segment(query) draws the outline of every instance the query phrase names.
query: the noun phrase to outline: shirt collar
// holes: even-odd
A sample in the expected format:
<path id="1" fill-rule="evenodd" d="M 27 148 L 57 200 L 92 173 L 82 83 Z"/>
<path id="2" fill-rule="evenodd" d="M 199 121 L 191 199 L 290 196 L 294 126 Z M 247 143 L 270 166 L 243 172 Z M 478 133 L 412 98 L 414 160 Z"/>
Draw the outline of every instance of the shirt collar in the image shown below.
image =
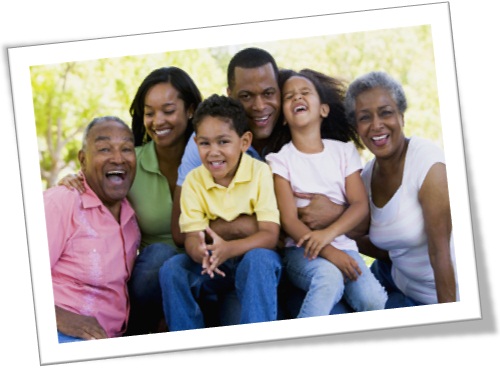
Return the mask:
<path id="1" fill-rule="evenodd" d="M 240 183 L 247 182 L 251 181 L 253 175 L 253 171 L 252 162 L 253 158 L 248 154 L 242 154 L 241 160 L 240 160 L 238 168 L 235 175 L 228 188 L 233 187 L 236 183 Z M 201 167 L 201 178 L 203 182 L 204 187 L 208 189 L 221 186 L 215 183 L 211 174 L 207 168 L 203 164 Z"/>
<path id="2" fill-rule="evenodd" d="M 154 141 L 151 141 L 139 148 L 142 150 L 142 156 L 139 163 L 143 168 L 144 170 L 155 173 L 160 173 L 159 165 L 155 150 L 155 146 Z"/>
<path id="3" fill-rule="evenodd" d="M 85 177 L 82 172 L 83 180 L 83 184 L 85 188 L 85 192 L 81 194 L 81 199 L 83 208 L 88 209 L 100 207 L 107 209 L 99 198 L 96 194 L 90 187 L 87 182 Z M 120 219 L 120 223 L 124 224 L 130 220 L 135 214 L 133 209 L 126 198 L 124 198 L 121 204 Z"/>

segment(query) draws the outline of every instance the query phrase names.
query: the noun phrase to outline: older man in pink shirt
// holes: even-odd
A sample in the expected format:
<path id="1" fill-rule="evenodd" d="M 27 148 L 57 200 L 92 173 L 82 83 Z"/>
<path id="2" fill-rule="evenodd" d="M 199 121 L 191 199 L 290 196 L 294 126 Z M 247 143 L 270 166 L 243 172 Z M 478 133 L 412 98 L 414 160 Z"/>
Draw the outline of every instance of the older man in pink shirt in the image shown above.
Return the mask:
<path id="1" fill-rule="evenodd" d="M 82 148 L 78 155 L 86 189 L 83 194 L 60 185 L 44 191 L 44 199 L 58 334 L 60 342 L 65 342 L 121 336 L 125 330 L 129 312 L 129 302 L 127 285 L 140 241 L 140 233 L 133 209 L 125 198 L 135 176 L 136 161 L 133 136 L 129 127 L 119 118 L 109 116 L 94 119 L 85 130 Z"/>

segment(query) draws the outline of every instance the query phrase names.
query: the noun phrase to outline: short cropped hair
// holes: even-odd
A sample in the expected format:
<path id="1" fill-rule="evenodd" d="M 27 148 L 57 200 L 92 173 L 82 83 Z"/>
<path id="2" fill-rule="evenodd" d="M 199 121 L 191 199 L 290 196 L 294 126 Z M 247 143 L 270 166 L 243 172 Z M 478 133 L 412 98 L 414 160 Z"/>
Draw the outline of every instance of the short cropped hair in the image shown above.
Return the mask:
<path id="1" fill-rule="evenodd" d="M 239 101 L 232 98 L 221 95 L 213 94 L 201 103 L 195 112 L 193 119 L 193 127 L 195 132 L 197 132 L 199 125 L 207 116 L 216 117 L 230 124 L 231 128 L 241 137 L 245 132 L 249 131 L 248 119 L 242 104 Z"/>
<path id="2" fill-rule="evenodd" d="M 355 117 L 355 110 L 356 98 L 362 93 L 375 88 L 382 88 L 388 91 L 395 103 L 400 113 L 403 115 L 407 108 L 407 102 L 405 93 L 401 84 L 388 74 L 382 71 L 373 71 L 356 78 L 349 86 L 346 93 L 344 104 L 347 118 L 350 124 L 354 125 L 356 124 Z"/>
<path id="3" fill-rule="evenodd" d="M 227 81 L 229 89 L 233 89 L 235 81 L 235 67 L 246 68 L 256 68 L 261 67 L 269 63 L 272 65 L 275 75 L 276 80 L 278 80 L 279 70 L 276 62 L 274 58 L 270 53 L 265 50 L 259 48 L 251 47 L 239 51 L 233 56 L 229 63 L 227 71 Z"/>

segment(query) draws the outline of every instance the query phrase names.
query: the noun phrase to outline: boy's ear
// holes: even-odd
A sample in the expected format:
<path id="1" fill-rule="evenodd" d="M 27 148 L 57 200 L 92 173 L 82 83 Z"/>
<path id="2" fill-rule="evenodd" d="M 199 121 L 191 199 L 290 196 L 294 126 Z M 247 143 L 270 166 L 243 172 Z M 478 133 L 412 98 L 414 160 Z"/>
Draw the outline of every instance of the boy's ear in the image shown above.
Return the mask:
<path id="1" fill-rule="evenodd" d="M 320 109 L 320 115 L 322 118 L 326 118 L 328 116 L 330 109 L 329 105 L 327 104 L 321 104 Z"/>
<path id="2" fill-rule="evenodd" d="M 251 132 L 250 131 L 246 131 L 241 137 L 242 148 L 242 152 L 246 152 L 251 145 L 253 136 Z"/>

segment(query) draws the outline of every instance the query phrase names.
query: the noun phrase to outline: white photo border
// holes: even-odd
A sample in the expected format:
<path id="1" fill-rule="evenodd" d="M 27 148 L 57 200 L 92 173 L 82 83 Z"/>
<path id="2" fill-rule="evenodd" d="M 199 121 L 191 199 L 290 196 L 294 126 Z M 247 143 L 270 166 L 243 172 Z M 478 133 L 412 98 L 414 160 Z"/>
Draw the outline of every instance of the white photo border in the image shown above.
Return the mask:
<path id="1" fill-rule="evenodd" d="M 336 14 L 331 14 L 175 31 L 13 48 L 8 50 L 25 214 L 40 360 L 41 364 L 47 364 L 127 356 L 201 348 L 325 335 L 478 319 L 481 315 L 467 179 L 449 9 L 448 2 Z M 140 54 L 150 54 L 158 52 L 254 43 L 411 26 L 431 25 L 433 40 L 444 148 L 447 159 L 447 168 L 454 234 L 458 281 L 461 301 L 455 303 L 304 319 L 215 328 L 65 344 L 58 344 L 57 339 L 39 163 L 39 155 L 34 115 L 30 75 L 30 66 Z M 158 50 L 159 45 L 168 45 L 168 50 Z"/>

